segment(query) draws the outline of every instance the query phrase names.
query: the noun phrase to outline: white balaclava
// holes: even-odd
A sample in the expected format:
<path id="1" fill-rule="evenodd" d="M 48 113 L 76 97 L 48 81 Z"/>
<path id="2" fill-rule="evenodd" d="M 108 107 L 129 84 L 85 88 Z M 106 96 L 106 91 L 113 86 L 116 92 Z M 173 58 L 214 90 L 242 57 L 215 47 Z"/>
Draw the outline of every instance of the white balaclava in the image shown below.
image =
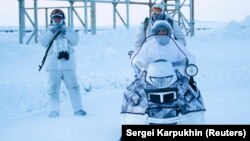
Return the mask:
<path id="1" fill-rule="evenodd" d="M 156 8 L 160 8 L 162 11 L 159 13 L 153 13 L 151 14 L 152 18 L 153 21 L 162 20 L 165 18 L 164 9 L 165 11 L 164 5 L 160 3 L 156 3 L 158 4 L 154 4 L 151 9 Z"/>
<path id="2" fill-rule="evenodd" d="M 168 44 L 171 39 L 172 31 L 172 29 L 170 25 L 167 21 L 159 20 L 160 21 L 156 21 L 153 25 L 152 30 L 153 35 L 155 35 L 155 38 L 159 44 L 163 46 L 167 44 Z M 162 35 L 158 35 L 159 30 L 163 30 L 167 31 L 167 34 Z"/>

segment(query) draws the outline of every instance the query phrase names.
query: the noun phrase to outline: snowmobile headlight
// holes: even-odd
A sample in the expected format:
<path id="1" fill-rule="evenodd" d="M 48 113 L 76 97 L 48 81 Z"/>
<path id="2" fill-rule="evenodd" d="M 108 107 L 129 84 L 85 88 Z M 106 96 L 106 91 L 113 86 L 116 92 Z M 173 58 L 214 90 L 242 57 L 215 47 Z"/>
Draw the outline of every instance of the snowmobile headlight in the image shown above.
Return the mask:
<path id="1" fill-rule="evenodd" d="M 192 77 L 196 75 L 197 75 L 198 71 L 198 67 L 197 66 L 193 64 L 189 64 L 186 68 L 185 70 L 187 75 Z"/>
<path id="2" fill-rule="evenodd" d="M 158 88 L 163 88 L 168 86 L 171 81 L 173 77 L 172 74 L 171 76 L 163 77 L 150 77 L 150 79 L 153 85 Z"/>

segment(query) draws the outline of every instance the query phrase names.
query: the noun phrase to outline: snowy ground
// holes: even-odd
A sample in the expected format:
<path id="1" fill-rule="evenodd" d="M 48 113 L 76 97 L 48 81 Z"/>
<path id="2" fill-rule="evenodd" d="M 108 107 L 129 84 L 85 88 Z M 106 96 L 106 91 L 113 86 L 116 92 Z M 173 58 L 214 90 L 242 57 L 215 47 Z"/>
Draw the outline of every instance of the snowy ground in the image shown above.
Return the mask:
<path id="1" fill-rule="evenodd" d="M 105 30 L 101 31 L 95 36 L 80 33 L 81 37 L 80 44 L 76 47 L 77 63 L 77 72 L 82 90 L 82 96 L 85 110 L 89 113 L 86 117 L 75 117 L 70 106 L 68 95 L 64 85 L 62 85 L 61 96 L 61 117 L 54 119 L 47 118 L 46 74 L 44 70 L 38 73 L 38 65 L 40 65 L 45 50 L 40 45 L 32 43 L 28 45 L 18 45 L 18 33 L 0 33 L 0 67 L 0 141 L 7 141 L 80 141 L 84 140 L 89 141 L 114 141 L 118 139 L 120 135 L 120 110 L 123 93 L 126 87 L 133 80 L 133 71 L 131 67 L 127 53 L 132 48 L 135 32 L 135 28 L 128 30 L 123 29 L 113 30 Z M 233 21 L 222 25 L 218 23 L 200 23 L 196 26 L 213 28 L 210 30 L 197 30 L 195 37 L 187 37 L 188 47 L 192 53 L 196 56 L 196 61 L 199 68 L 199 75 L 195 78 L 203 96 L 207 110 L 206 115 L 206 124 L 250 124 L 250 93 L 249 89 L 250 83 L 250 44 L 249 40 L 250 34 L 250 17 L 246 17 L 245 20 L 239 23 Z M 83 89 L 89 85 L 92 85 L 92 91 L 87 93 Z"/>

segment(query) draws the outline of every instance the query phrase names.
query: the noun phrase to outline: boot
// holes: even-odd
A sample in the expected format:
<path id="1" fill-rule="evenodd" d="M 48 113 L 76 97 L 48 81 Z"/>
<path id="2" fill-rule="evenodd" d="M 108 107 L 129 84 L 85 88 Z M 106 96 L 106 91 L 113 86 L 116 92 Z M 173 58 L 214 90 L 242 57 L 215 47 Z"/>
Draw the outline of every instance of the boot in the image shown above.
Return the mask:
<path id="1" fill-rule="evenodd" d="M 87 114 L 84 110 L 80 109 L 82 110 L 75 111 L 74 114 L 76 116 L 85 116 Z"/>

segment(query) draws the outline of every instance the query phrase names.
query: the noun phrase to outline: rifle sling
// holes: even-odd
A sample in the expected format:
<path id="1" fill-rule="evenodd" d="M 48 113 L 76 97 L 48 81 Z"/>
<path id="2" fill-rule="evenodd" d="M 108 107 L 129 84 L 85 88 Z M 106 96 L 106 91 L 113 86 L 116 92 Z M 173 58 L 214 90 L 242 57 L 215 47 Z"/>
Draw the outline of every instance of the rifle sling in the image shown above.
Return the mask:
<path id="1" fill-rule="evenodd" d="M 59 30 L 51 40 L 49 43 L 49 44 L 46 50 L 45 54 L 43 58 L 42 63 L 43 64 L 39 65 L 39 72 L 41 70 L 46 60 L 47 56 L 47 55 L 49 51 L 52 46 L 53 42 L 56 38 L 61 32 L 61 30 Z"/>

